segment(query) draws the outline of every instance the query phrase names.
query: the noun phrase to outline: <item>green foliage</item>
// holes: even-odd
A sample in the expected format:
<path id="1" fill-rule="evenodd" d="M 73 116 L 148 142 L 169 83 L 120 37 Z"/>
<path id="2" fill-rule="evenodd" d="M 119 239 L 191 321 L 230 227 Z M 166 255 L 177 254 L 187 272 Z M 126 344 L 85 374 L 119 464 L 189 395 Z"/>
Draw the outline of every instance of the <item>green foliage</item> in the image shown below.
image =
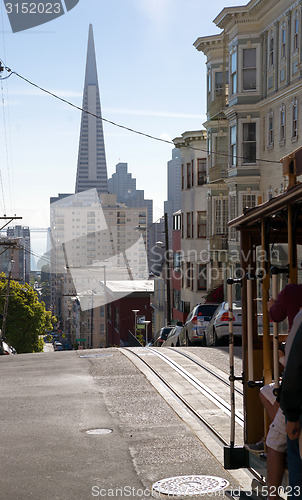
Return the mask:
<path id="1" fill-rule="evenodd" d="M 21 284 L 11 280 L 9 293 L 8 310 L 5 335 L 9 344 L 13 345 L 19 353 L 39 352 L 43 350 L 43 341 L 40 340 L 39 336 L 44 336 L 47 330 L 50 331 L 54 328 L 52 324 L 53 318 L 50 311 L 46 311 L 44 302 L 39 302 L 37 293 L 27 284 Z M 6 293 L 7 281 L 3 272 L 0 276 L 0 312 L 3 314 Z"/>

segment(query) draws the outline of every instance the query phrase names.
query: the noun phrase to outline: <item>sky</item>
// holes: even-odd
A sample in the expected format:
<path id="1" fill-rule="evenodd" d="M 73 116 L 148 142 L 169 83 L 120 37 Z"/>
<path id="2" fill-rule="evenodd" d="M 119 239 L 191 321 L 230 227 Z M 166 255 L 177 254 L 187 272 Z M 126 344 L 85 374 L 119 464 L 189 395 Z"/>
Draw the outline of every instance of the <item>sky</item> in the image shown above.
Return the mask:
<path id="1" fill-rule="evenodd" d="M 40 86 L 81 107 L 82 101 L 89 23 L 93 25 L 102 112 L 104 118 L 160 138 L 171 140 L 189 130 L 200 130 L 205 119 L 206 107 L 206 57 L 196 50 L 192 43 L 199 37 L 220 33 L 213 20 L 224 7 L 247 4 L 242 0 L 218 0 L 209 3 L 205 0 L 82 0 L 69 12 L 59 18 L 37 27 L 16 33 L 12 32 L 2 0 L 0 0 L 0 58 L 7 67 Z M 22 217 L 17 223 L 37 228 L 47 228 L 49 224 L 49 198 L 60 193 L 74 193 L 75 184 L 81 112 L 40 91 L 13 74 L 1 83 L 0 122 L 0 213 Z M 145 198 L 154 199 L 154 221 L 163 215 L 163 203 L 167 196 L 167 162 L 171 159 L 173 146 L 152 140 L 104 123 L 104 131 L 108 178 L 112 175 L 118 162 L 128 162 L 128 170 L 137 180 L 137 189 L 145 189 Z M 44 252 L 45 233 L 34 233 L 36 252 Z"/>

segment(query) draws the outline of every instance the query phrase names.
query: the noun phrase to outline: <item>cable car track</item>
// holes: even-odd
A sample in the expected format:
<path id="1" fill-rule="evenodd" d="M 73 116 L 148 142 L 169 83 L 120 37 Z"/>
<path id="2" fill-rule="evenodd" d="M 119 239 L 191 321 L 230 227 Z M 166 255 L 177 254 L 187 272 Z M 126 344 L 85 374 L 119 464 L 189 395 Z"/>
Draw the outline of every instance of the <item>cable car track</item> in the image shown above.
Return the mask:
<path id="1" fill-rule="evenodd" d="M 228 442 L 221 434 L 193 405 L 162 375 L 159 372 L 145 357 L 146 355 L 151 354 L 161 359 L 164 363 L 168 365 L 201 394 L 210 401 L 226 415 L 230 418 L 230 404 L 224 400 L 211 389 L 164 353 L 160 352 L 153 348 L 121 348 L 121 352 L 126 351 L 142 362 L 161 382 L 186 409 L 201 423 L 215 440 L 219 442 L 221 446 L 229 446 Z M 237 411 L 236 414 L 236 423 L 241 427 L 243 427 L 243 415 Z M 198 366 L 200 364 L 193 359 L 189 359 Z M 209 374 L 214 375 L 212 374 L 210 369 Z M 131 359 L 131 356 L 127 356 Z"/>
<path id="2" fill-rule="evenodd" d="M 225 379 L 220 375 L 212 370 L 208 367 L 203 364 L 192 357 L 187 353 L 180 350 L 176 350 L 175 348 L 171 347 L 168 348 L 187 358 L 191 361 L 195 363 L 200 367 L 209 373 L 223 383 L 229 387 L 230 387 L 230 385 L 229 381 Z M 236 387 L 235 388 L 235 393 L 236 391 L 239 395 L 243 396 L 243 391 Z"/>

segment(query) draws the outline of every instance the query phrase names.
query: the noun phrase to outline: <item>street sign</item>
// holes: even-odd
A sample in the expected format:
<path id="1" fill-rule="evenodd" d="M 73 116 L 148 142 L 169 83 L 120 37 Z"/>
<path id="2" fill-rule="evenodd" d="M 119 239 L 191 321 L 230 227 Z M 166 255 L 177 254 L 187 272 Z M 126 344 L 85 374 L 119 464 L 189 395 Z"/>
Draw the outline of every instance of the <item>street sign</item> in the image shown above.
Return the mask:
<path id="1" fill-rule="evenodd" d="M 137 324 L 137 330 L 142 330 L 143 329 L 144 331 L 145 327 L 145 324 Z"/>
<path id="2" fill-rule="evenodd" d="M 78 342 L 86 342 L 86 338 L 80 339 L 82 338 L 76 338 L 75 341 Z"/>
<path id="3" fill-rule="evenodd" d="M 138 316 L 137 319 L 137 324 L 142 324 L 145 320 L 146 319 L 145 316 Z"/>

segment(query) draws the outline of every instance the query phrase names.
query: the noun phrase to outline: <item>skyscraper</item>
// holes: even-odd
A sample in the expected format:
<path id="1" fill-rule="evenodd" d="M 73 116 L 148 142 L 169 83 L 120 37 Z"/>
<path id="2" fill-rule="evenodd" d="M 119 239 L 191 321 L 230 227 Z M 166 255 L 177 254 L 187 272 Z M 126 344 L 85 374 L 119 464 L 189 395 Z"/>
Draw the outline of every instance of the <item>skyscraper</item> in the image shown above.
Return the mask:
<path id="1" fill-rule="evenodd" d="M 152 224 L 153 218 L 153 200 L 145 199 L 144 194 L 144 190 L 140 190 L 136 189 L 136 179 L 132 178 L 132 174 L 128 172 L 128 163 L 118 163 L 116 166 L 116 172 L 112 174 L 112 177 L 108 179 L 108 186 L 109 192 L 117 195 L 117 202 L 123 203 L 128 207 L 147 208 L 147 219 L 144 225 L 145 229 L 147 232 L 147 251 L 149 263 L 151 258 L 150 251 L 151 249 L 149 239 L 149 228 Z"/>
<path id="2" fill-rule="evenodd" d="M 107 192 L 107 171 L 105 151 L 102 120 L 92 115 L 101 116 L 101 110 L 95 51 L 92 25 L 90 23 L 89 31 L 85 79 L 83 97 L 82 113 L 78 157 L 76 184 L 75 193 L 95 188 L 97 189 L 98 193 Z"/>

